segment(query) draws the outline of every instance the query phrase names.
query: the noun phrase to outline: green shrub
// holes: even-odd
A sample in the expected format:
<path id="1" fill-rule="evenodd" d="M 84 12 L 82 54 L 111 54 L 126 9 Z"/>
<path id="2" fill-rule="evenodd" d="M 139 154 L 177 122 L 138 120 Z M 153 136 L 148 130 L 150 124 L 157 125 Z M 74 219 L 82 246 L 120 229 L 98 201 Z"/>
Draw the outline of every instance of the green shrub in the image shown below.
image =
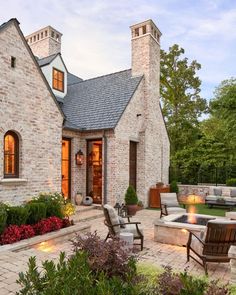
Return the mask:
<path id="1" fill-rule="evenodd" d="M 28 211 L 26 207 L 22 206 L 12 206 L 7 208 L 7 225 L 16 225 L 20 226 L 21 225 L 26 224 L 28 216 Z"/>
<path id="2" fill-rule="evenodd" d="M 172 268 L 168 266 L 164 267 L 164 272 L 160 274 L 157 278 L 157 282 L 156 286 L 153 290 L 153 294 L 172 295 L 185 295 L 189 294 L 196 295 L 230 295 L 229 285 L 220 285 L 218 280 L 207 281 L 205 278 L 196 277 L 188 274 L 186 270 L 183 272 L 177 273 L 173 272 Z"/>
<path id="3" fill-rule="evenodd" d="M 6 206 L 2 203 L 0 203 L 0 234 L 2 233 L 6 226 L 7 220 L 7 215 Z"/>
<path id="4" fill-rule="evenodd" d="M 177 181 L 172 181 L 170 184 L 170 192 L 178 193 L 179 191 L 178 184 L 177 186 Z"/>
<path id="5" fill-rule="evenodd" d="M 39 203 L 37 202 L 44 203 L 46 206 L 46 217 L 57 216 L 55 217 L 64 218 L 62 210 L 65 202 L 65 201 L 62 195 L 58 193 L 40 193 L 38 197 L 33 199 L 31 202 L 34 203 Z"/>
<path id="6" fill-rule="evenodd" d="M 134 187 L 130 185 L 127 190 L 125 196 L 125 204 L 128 205 L 136 205 L 138 202 L 138 198 L 134 188 L 132 188 Z"/>
<path id="7" fill-rule="evenodd" d="M 51 261 L 46 261 L 42 263 L 43 271 L 38 270 L 35 257 L 30 257 L 28 264 L 28 270 L 25 274 L 21 272 L 17 281 L 17 282 L 23 288 L 16 294 L 26 295 L 30 294 L 51 295 L 71 295 L 75 294 L 82 295 L 130 295 L 141 294 L 135 291 L 136 287 L 134 283 L 130 282 L 123 282 L 121 278 L 117 277 L 108 278 L 102 271 L 97 277 L 91 271 L 89 262 L 86 253 L 82 251 L 78 251 L 66 260 L 65 253 L 60 253 L 60 258 L 58 263 Z"/>
<path id="8" fill-rule="evenodd" d="M 226 185 L 229 186 L 236 186 L 236 178 L 230 178 L 232 179 L 227 179 L 226 181 Z"/>
<path id="9" fill-rule="evenodd" d="M 26 207 L 28 210 L 28 215 L 27 224 L 34 224 L 46 217 L 46 207 L 45 203 L 41 202 L 35 203 L 31 203 L 31 202 L 27 204 Z"/>

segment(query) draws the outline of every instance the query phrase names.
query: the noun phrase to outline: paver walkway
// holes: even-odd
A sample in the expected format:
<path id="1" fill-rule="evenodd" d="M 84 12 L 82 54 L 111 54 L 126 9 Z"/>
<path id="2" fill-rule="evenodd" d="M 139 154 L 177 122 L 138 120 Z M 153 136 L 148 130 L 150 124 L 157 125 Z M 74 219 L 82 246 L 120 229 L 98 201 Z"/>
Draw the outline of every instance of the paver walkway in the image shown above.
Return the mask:
<path id="1" fill-rule="evenodd" d="M 186 264 L 186 248 L 158 243 L 153 241 L 153 220 L 159 216 L 159 212 L 152 210 L 143 210 L 138 212 L 136 216 L 131 219 L 134 220 L 140 221 L 144 230 L 145 239 L 144 246 L 144 250 L 140 254 L 140 261 L 146 261 L 158 266 L 165 265 L 170 265 L 176 270 L 183 270 L 187 267 L 191 273 L 198 275 L 203 275 L 204 271 L 196 262 L 192 261 Z M 60 251 L 66 251 L 67 255 L 71 253 L 71 243 L 67 241 L 56 245 L 50 245 L 42 251 L 42 249 L 29 249 L 14 253 L 8 251 L 0 254 L 0 295 L 11 294 L 15 294 L 19 287 L 16 283 L 16 279 L 18 278 L 18 272 L 27 270 L 27 263 L 30 256 L 36 256 L 38 262 L 48 259 L 57 259 Z M 230 278 L 230 269 L 229 264 L 221 264 L 213 263 L 209 265 L 209 277 L 213 279 L 217 278 L 226 283 Z M 107 230 L 103 223 L 103 216 L 94 220 L 84 221 L 91 225 L 91 231 L 97 231 L 100 236 L 104 238 L 106 236 Z"/>

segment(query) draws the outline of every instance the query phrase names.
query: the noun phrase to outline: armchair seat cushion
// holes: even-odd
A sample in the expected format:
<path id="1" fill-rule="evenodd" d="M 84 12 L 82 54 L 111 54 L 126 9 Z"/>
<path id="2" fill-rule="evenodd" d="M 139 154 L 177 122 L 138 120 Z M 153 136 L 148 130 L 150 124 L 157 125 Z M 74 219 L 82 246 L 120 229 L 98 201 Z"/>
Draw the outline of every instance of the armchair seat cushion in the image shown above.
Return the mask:
<path id="1" fill-rule="evenodd" d="M 127 224 L 126 227 L 121 229 L 120 232 L 124 233 L 125 232 L 129 233 L 133 233 L 134 237 L 135 238 L 140 237 L 139 233 L 137 232 L 136 225 L 134 224 Z M 143 234 L 143 231 L 140 227 L 139 225 L 139 229 L 142 234 Z"/>
<path id="2" fill-rule="evenodd" d="M 175 214 L 182 213 L 186 213 L 186 209 L 179 207 L 169 207 L 167 208 L 168 214 Z"/>

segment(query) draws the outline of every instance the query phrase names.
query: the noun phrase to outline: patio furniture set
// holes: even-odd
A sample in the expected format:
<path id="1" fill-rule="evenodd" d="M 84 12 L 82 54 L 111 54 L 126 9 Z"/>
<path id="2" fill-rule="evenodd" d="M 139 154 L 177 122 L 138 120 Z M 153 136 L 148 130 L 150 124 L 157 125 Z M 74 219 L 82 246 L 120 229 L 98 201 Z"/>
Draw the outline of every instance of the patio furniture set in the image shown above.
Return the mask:
<path id="1" fill-rule="evenodd" d="M 184 245 L 186 247 L 187 257 L 187 262 L 191 258 L 204 267 L 206 275 L 207 273 L 207 262 L 229 262 L 230 258 L 228 252 L 231 245 L 236 245 L 236 220 L 230 220 L 232 219 L 236 219 L 236 212 L 228 212 L 232 214 L 226 215 L 226 218 L 194 214 L 196 218 L 201 221 L 205 219 L 205 225 L 188 224 L 187 220 L 190 214 L 183 208 L 179 204 L 176 193 L 161 193 L 161 213 L 160 218 L 157 223 L 154 221 L 154 231 L 158 236 L 158 225 L 163 227 L 163 223 L 170 217 L 173 216 L 176 220 L 176 224 L 180 234 L 184 236 L 185 240 Z M 131 222 L 129 218 L 131 216 L 126 216 L 128 220 L 125 223 L 124 219 L 119 216 L 117 211 L 111 205 L 104 205 L 103 209 L 105 218 L 104 223 L 108 228 L 108 232 L 105 241 L 109 238 L 120 237 L 131 234 L 134 240 L 138 240 L 139 241 L 138 245 L 143 249 L 144 237 L 140 222 Z M 167 225 L 166 230 L 167 232 L 171 222 L 166 222 Z M 206 204 L 215 200 L 207 199 Z M 186 219 L 186 221 L 181 221 L 182 219 Z M 174 236 L 175 239 L 179 237 Z"/>

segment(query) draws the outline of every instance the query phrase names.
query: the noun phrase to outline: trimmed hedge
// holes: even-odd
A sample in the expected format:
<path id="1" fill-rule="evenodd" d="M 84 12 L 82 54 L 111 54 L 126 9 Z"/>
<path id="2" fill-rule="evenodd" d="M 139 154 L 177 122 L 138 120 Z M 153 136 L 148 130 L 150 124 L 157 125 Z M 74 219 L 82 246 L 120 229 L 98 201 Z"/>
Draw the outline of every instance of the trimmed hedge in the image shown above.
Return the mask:
<path id="1" fill-rule="evenodd" d="M 28 208 L 28 213 L 27 224 L 34 224 L 38 222 L 42 219 L 46 218 L 46 204 L 42 202 L 37 202 L 39 203 L 28 203 L 26 206 L 27 210 Z"/>
<path id="2" fill-rule="evenodd" d="M 23 224 L 26 224 L 26 222 L 28 218 L 28 210 L 26 207 L 20 206 L 14 206 L 12 207 L 8 207 L 7 210 L 7 225 L 17 225 L 19 226 Z"/>
<path id="3" fill-rule="evenodd" d="M 3 232 L 6 226 L 7 221 L 7 217 L 6 206 L 4 204 L 0 204 L 0 235 Z"/>

